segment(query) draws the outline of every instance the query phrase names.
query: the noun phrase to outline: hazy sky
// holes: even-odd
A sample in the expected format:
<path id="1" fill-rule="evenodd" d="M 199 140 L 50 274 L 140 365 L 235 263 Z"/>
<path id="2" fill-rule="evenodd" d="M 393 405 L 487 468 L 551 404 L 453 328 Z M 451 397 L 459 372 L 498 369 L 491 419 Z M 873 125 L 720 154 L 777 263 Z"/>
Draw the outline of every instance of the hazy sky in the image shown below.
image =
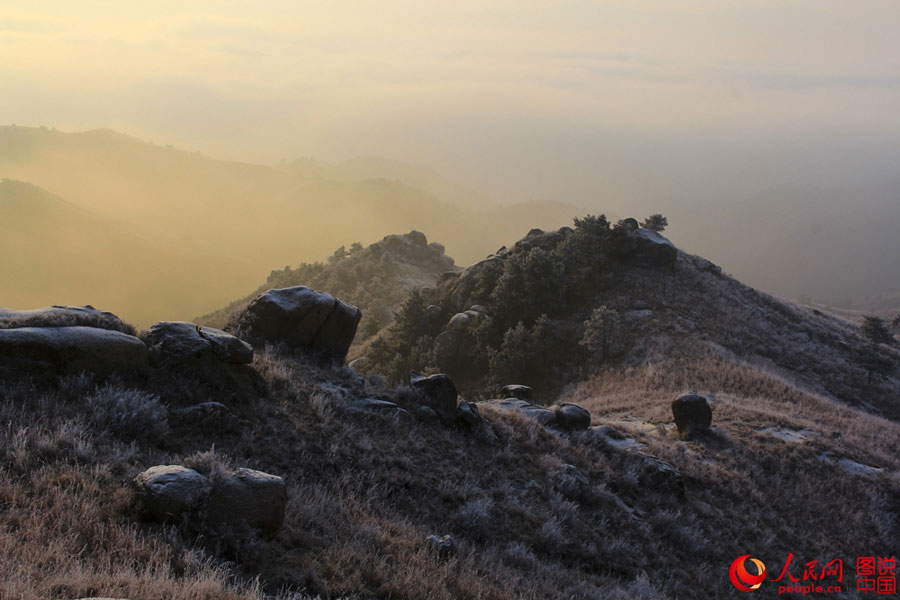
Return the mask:
<path id="1" fill-rule="evenodd" d="M 875 185 L 882 194 L 895 190 L 900 128 L 900 4 L 896 0 L 588 1 L 359 1 L 183 2 L 105 2 L 41 2 L 41 9 L 10 1 L 0 3 L 0 121 L 73 130 L 102 126 L 219 157 L 271 163 L 306 155 L 334 160 L 369 154 L 421 162 L 504 200 L 531 198 L 568 200 L 580 205 L 626 211 L 629 201 L 642 208 L 692 202 L 739 202 L 783 188 L 786 200 L 796 202 L 806 191 Z"/>

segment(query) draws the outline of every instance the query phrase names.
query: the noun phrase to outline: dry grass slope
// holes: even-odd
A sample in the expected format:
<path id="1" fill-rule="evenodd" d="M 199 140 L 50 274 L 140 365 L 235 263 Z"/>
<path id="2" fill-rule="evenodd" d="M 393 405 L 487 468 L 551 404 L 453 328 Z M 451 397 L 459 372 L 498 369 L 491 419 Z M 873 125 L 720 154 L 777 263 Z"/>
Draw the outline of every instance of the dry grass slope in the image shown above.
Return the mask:
<path id="1" fill-rule="evenodd" d="M 434 599 L 595 598 L 647 599 L 704 598 L 728 591 L 727 564 L 746 551 L 774 564 L 792 553 L 807 560 L 896 553 L 900 510 L 900 426 L 811 392 L 778 375 L 711 351 L 685 360 L 604 372 L 571 392 L 570 399 L 590 407 L 595 425 L 610 424 L 645 446 L 640 453 L 621 449 L 593 431 L 563 438 L 514 415 L 483 409 L 501 440 L 494 444 L 458 431 L 347 411 L 347 398 L 372 397 L 404 401 L 405 395 L 375 380 L 361 381 L 347 368 L 325 369 L 298 359 L 262 351 L 253 364 L 266 378 L 270 393 L 255 403 L 232 406 L 242 426 L 229 431 L 210 431 L 168 422 L 161 406 L 177 407 L 182 399 L 172 383 L 98 382 L 87 376 L 63 379 L 53 390 L 9 382 L 2 388 L 0 502 L 4 516 L 0 530 L 0 590 L 5 598 L 69 598 L 94 595 L 148 599 L 358 597 Z M 274 540 L 265 541 L 233 531 L 197 538 L 185 527 L 148 525 L 135 517 L 129 480 L 153 464 L 187 464 L 202 470 L 244 465 L 285 476 L 290 499 L 284 526 Z M 713 435 L 686 442 L 671 429 L 669 402 L 688 388 L 716 396 Z M 645 483 L 648 454 L 673 464 L 684 477 L 685 493 Z M 431 533 L 455 535 L 459 556 L 444 563 L 425 552 L 422 539 Z M 769 427 L 814 431 L 805 443 L 790 443 L 758 431 Z M 833 461 L 844 457 L 882 470 L 872 477 L 846 473 Z M 136 439 L 128 426 L 140 425 L 147 435 Z M 567 465 L 575 466 L 587 481 L 581 482 Z"/>

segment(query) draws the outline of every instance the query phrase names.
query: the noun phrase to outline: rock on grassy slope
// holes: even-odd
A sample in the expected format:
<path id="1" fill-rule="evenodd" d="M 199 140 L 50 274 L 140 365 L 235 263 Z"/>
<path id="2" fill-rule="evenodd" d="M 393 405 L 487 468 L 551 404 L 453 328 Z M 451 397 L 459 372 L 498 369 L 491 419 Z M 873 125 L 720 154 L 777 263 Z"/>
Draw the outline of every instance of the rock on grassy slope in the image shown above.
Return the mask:
<path id="1" fill-rule="evenodd" d="M 417 391 L 297 354 L 257 345 L 250 367 L 262 378 L 255 395 L 229 397 L 227 424 L 205 417 L 183 419 L 189 404 L 215 399 L 216 391 L 192 390 L 193 378 L 173 371 L 107 378 L 87 374 L 61 377 L 49 386 L 13 376 L 0 382 L 0 418 L 6 427 L 0 439 L 0 565 L 0 591 L 16 599 L 103 596 L 137 598 L 465 598 L 705 599 L 736 594 L 728 580 L 728 567 L 736 557 L 751 552 L 777 574 L 792 552 L 791 575 L 802 579 L 805 562 L 844 559 L 846 591 L 854 589 L 854 557 L 896 555 L 900 529 L 900 425 L 847 398 L 837 399 L 803 372 L 725 347 L 720 333 L 675 295 L 648 306 L 633 308 L 652 320 L 665 310 L 684 319 L 622 349 L 609 342 L 596 321 L 587 358 L 603 352 L 605 360 L 578 371 L 569 363 L 570 386 L 538 385 L 533 400 L 574 401 L 590 409 L 593 428 L 567 434 L 486 402 L 475 403 L 493 435 L 437 422 L 425 423 L 379 408 L 385 401 L 409 407 Z M 141 520 L 131 480 L 153 465 L 181 465 L 206 477 L 248 468 L 283 477 L 287 493 L 283 524 L 271 539 L 234 527 L 198 534 L 189 522 L 162 525 Z M 584 314 L 591 315 L 595 281 L 608 305 L 616 296 L 602 285 L 608 273 L 628 282 L 628 272 L 646 282 L 683 276 L 687 257 L 653 249 L 653 260 L 624 231 L 592 239 L 607 246 L 588 246 L 579 261 Z M 689 389 L 705 395 L 713 408 L 712 429 L 686 439 L 675 428 L 670 402 Z M 545 277 L 560 277 L 546 256 L 524 252 Z M 433 551 L 426 538 L 452 536 L 454 552 Z M 703 263 L 692 277 L 710 277 L 741 290 Z M 459 375 L 479 392 L 493 375 Z M 777 598 L 777 586 L 766 581 L 754 597 Z M 400 327 L 414 317 L 419 299 L 401 310 Z M 492 305 L 481 305 L 494 323 L 503 319 Z M 547 345 L 543 358 L 573 350 Z M 554 343 L 551 327 L 532 340 Z M 523 300 L 534 301 L 542 288 L 533 286 Z M 529 239 L 536 248 L 547 236 L 535 233 Z M 567 301 L 576 304 L 581 291 L 570 289 Z"/>

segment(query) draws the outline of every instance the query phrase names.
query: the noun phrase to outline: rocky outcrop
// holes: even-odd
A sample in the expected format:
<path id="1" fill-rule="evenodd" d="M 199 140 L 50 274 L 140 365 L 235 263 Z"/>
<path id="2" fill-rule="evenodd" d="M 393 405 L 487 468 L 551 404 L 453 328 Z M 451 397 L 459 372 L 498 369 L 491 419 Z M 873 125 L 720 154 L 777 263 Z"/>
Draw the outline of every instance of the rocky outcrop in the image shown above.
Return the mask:
<path id="1" fill-rule="evenodd" d="M 147 369 L 149 363 L 147 346 L 136 337 L 117 331 L 81 326 L 61 327 L 27 327 L 12 329 L 0 329 L 0 373 L 11 375 L 19 373 L 48 374 L 69 374 L 84 371 L 104 374 L 141 372 Z"/>
<path id="2" fill-rule="evenodd" d="M 506 399 L 489 401 L 490 405 L 510 412 L 514 412 L 533 420 L 546 427 L 568 432 L 585 430 L 590 427 L 591 419 L 590 413 L 580 405 L 566 403 L 549 407 L 538 406 L 517 398 L 508 398 Z"/>
<path id="3" fill-rule="evenodd" d="M 429 376 L 423 376 L 413 371 L 410 378 L 410 387 L 419 392 L 422 404 L 433 410 L 438 416 L 443 424 L 450 426 L 457 423 L 457 406 L 458 392 L 451 378 L 445 374 L 437 374 Z"/>
<path id="4" fill-rule="evenodd" d="M 238 322 L 238 334 L 253 343 L 283 344 L 289 348 L 306 351 L 337 362 L 343 362 L 355 334 L 362 313 L 358 308 L 333 297 L 329 294 L 302 286 L 270 290 L 256 297 L 241 315 Z"/>
<path id="5" fill-rule="evenodd" d="M 274 535 L 283 521 L 287 498 L 287 491 L 283 478 L 251 469 L 241 468 L 229 473 L 206 476 L 192 469 L 177 465 L 153 466 L 137 476 L 134 481 L 138 495 L 146 515 L 156 522 L 180 521 L 188 514 L 193 516 L 192 525 L 202 530 L 211 531 L 226 525 L 248 525 L 266 535 Z"/>
<path id="6" fill-rule="evenodd" d="M 485 322 L 490 322 L 491 317 L 483 305 L 472 305 L 469 309 L 453 315 L 447 323 L 444 329 L 435 339 L 435 356 L 438 366 L 443 369 L 452 371 L 460 359 L 470 355 L 475 345 L 473 334 L 474 329 Z"/>
<path id="7" fill-rule="evenodd" d="M 672 410 L 676 426 L 682 435 L 691 436 L 701 434 L 710 429 L 712 418 L 712 411 L 706 398 L 696 394 L 688 394 L 680 397 L 672 402 Z"/>
<path id="8" fill-rule="evenodd" d="M 488 403 L 495 407 L 510 412 L 516 413 L 533 420 L 547 427 L 552 427 L 555 422 L 555 416 L 552 410 L 541 406 L 530 404 L 529 402 L 515 398 L 510 398 L 501 400 L 493 400 Z"/>

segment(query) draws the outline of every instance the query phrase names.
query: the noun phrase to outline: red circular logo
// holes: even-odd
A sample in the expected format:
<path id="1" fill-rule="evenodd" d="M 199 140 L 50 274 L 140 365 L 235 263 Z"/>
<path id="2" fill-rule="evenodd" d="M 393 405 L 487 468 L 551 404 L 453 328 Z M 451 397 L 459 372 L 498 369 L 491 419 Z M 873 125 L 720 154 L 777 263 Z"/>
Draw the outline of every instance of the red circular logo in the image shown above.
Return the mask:
<path id="1" fill-rule="evenodd" d="M 765 565 L 759 559 L 753 558 L 748 554 L 736 558 L 732 563 L 729 570 L 730 581 L 739 591 L 748 592 L 754 591 L 759 588 L 765 579 L 766 571 Z M 753 563 L 757 571 L 756 575 L 751 574 L 746 567 L 747 558 Z"/>

